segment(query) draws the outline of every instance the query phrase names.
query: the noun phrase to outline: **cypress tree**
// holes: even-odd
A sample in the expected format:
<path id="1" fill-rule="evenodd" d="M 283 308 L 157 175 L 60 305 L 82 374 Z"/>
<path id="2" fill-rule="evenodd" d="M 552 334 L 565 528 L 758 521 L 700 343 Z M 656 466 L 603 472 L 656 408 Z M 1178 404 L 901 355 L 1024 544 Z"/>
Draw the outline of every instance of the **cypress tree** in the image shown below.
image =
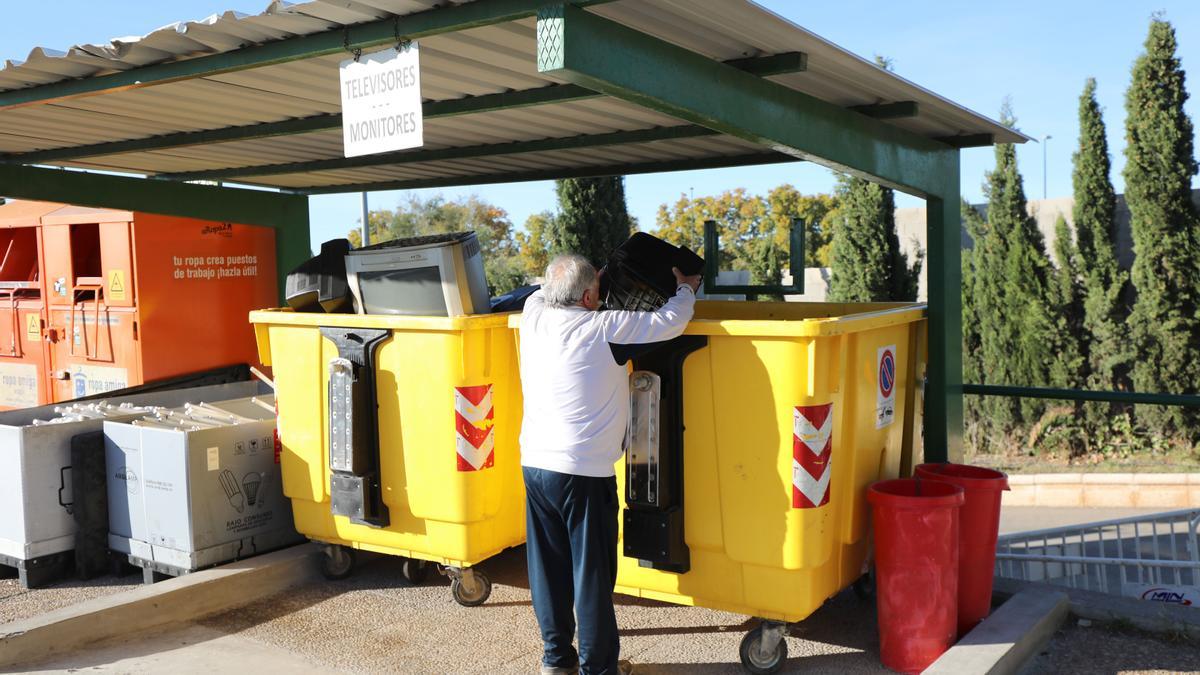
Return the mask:
<path id="1" fill-rule="evenodd" d="M 961 219 L 968 234 L 974 243 L 974 247 L 964 249 L 961 256 L 962 278 L 963 382 L 981 384 L 987 381 L 983 366 L 980 326 L 983 319 L 978 309 L 979 295 L 976 269 L 980 243 L 985 234 L 986 223 L 978 211 L 961 199 Z M 964 401 L 964 416 L 967 439 L 976 451 L 983 451 L 990 436 L 983 402 L 977 396 L 967 396 Z"/>
<path id="2" fill-rule="evenodd" d="M 1176 37 L 1172 25 L 1157 15 L 1152 18 L 1144 52 L 1135 63 L 1126 99 L 1126 163 L 1124 172 L 1135 254 L 1131 277 L 1137 296 L 1129 321 L 1137 351 L 1131 377 L 1138 392 L 1194 393 L 1200 373 L 1200 302 L 1200 239 L 1196 214 L 1190 200 L 1190 183 L 1198 168 L 1194 154 L 1193 125 L 1183 110 L 1186 99 L 1185 75 L 1176 53 Z M 1199 435 L 1196 412 L 1178 407 L 1138 406 L 1138 419 L 1159 434 L 1180 432 L 1192 440 Z"/>
<path id="3" fill-rule="evenodd" d="M 1129 309 L 1125 301 L 1129 275 L 1119 267 L 1116 254 L 1116 196 L 1110 177 L 1111 163 L 1102 111 L 1095 97 L 1096 83 L 1095 78 L 1088 78 L 1079 101 L 1079 148 L 1073 155 L 1073 213 L 1080 278 L 1083 285 L 1083 352 L 1087 387 L 1096 390 L 1129 390 L 1130 344 L 1126 325 Z M 1125 406 L 1092 404 L 1085 408 L 1091 437 L 1096 437 L 1108 427 L 1111 415 Z"/>
<path id="4" fill-rule="evenodd" d="M 893 190 L 860 178 L 841 175 L 835 193 L 840 201 L 838 226 L 833 233 L 830 261 L 831 271 L 829 299 L 834 302 L 911 301 L 916 299 L 923 256 L 920 252 L 911 267 L 901 250 L 894 217 L 895 203 Z M 876 65 L 886 71 L 893 71 L 893 60 L 877 54 L 874 59 Z"/>
<path id="5" fill-rule="evenodd" d="M 1047 346 L 1053 344 L 1055 333 L 1053 310 L 1055 303 L 1050 281 L 1050 267 L 1042 234 L 1027 211 L 1027 204 L 1013 144 L 1000 144 L 995 147 L 996 168 L 985 176 L 984 192 L 988 198 L 986 252 L 977 271 L 977 284 L 984 286 L 984 302 L 978 303 L 980 315 L 986 318 L 981 333 L 984 368 L 994 372 L 992 383 L 1031 386 L 1047 386 L 1053 353 Z M 1045 405 L 1036 399 L 1000 399 L 992 412 L 1004 428 L 1040 417 Z M 1001 123 L 1016 126 L 1010 104 L 1006 101 L 1001 110 Z"/>
<path id="6" fill-rule="evenodd" d="M 857 177 L 841 176 L 835 192 L 840 201 L 838 226 L 834 229 L 831 261 L 830 300 L 834 302 L 860 302 L 916 299 L 922 257 L 918 255 L 912 267 L 901 250 L 894 217 L 894 194 L 892 190 Z"/>
<path id="7" fill-rule="evenodd" d="M 1052 305 L 1057 311 L 1054 324 L 1053 360 L 1050 367 L 1050 383 L 1056 387 L 1079 388 L 1084 384 L 1086 377 L 1083 336 L 1084 302 L 1080 272 L 1079 255 L 1066 220 L 1060 214 L 1056 221 L 1055 258 L 1058 265 L 1052 276 Z"/>
<path id="8" fill-rule="evenodd" d="M 626 208 L 623 175 L 588 178 L 560 179 L 555 182 L 560 214 L 550 222 L 549 240 L 554 251 L 568 251 L 580 254 L 599 267 L 606 263 L 610 253 L 630 236 L 633 226 Z"/>

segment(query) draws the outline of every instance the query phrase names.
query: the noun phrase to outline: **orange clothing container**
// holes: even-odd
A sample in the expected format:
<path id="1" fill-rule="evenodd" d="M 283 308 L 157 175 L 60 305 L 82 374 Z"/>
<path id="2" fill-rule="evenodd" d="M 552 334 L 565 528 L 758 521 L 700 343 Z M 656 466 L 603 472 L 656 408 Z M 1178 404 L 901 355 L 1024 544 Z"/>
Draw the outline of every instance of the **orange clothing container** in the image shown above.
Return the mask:
<path id="1" fill-rule="evenodd" d="M 47 209 L 36 217 L 36 289 L 9 307 L 0 288 L 0 354 L 14 318 L 22 338 L 21 354 L 41 353 L 34 380 L 23 368 L 9 376 L 0 370 L 0 409 L 59 402 L 225 365 L 258 362 L 253 330 L 244 319 L 251 310 L 275 304 L 277 299 L 274 233 L 272 228 L 157 215 L 137 212 L 42 204 Z M 35 202 L 13 202 L 0 207 L 0 219 L 8 209 L 36 212 Z"/>
<path id="2" fill-rule="evenodd" d="M 44 296 L 41 270 L 42 248 L 40 221 L 42 216 L 61 208 L 60 204 L 31 201 L 13 201 L 0 206 L 0 409 L 31 407 L 51 402 L 48 380 L 49 346 L 43 339 L 45 320 Z"/>

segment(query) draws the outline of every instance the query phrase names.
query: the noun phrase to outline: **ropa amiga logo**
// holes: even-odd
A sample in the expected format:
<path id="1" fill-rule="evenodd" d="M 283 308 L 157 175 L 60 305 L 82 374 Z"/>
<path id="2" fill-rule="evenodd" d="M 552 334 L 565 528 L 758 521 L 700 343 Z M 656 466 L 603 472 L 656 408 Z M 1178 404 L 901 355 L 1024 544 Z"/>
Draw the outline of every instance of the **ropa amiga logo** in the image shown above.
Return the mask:
<path id="1" fill-rule="evenodd" d="M 230 223 L 213 223 L 215 224 L 206 225 L 202 228 L 201 233 L 203 235 L 219 236 L 225 238 L 231 238 L 233 234 L 233 225 Z"/>
<path id="2" fill-rule="evenodd" d="M 1148 589 L 1141 594 L 1141 599 L 1172 604 L 1179 604 L 1183 606 L 1190 606 L 1194 603 L 1187 597 L 1186 593 L 1166 588 L 1156 587 Z"/>

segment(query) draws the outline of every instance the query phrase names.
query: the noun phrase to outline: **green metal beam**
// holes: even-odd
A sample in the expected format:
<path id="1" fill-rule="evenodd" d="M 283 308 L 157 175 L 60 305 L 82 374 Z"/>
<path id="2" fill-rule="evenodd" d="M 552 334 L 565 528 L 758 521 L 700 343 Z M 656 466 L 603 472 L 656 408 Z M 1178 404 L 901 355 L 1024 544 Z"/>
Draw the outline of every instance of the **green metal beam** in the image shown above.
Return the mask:
<path id="1" fill-rule="evenodd" d="M 560 150 L 570 150 L 669 140 L 675 140 L 718 135 L 715 131 L 695 124 L 590 135 L 582 135 L 526 141 L 454 147 L 431 150 L 393 152 L 347 158 L 341 157 L 329 159 L 192 172 L 157 174 L 157 178 L 185 181 L 200 180 L 222 180 L 237 177 L 254 177 L 380 166 L 401 165 L 426 162 L 533 153 Z"/>
<path id="2" fill-rule="evenodd" d="M 852 106 L 848 109 L 875 119 L 893 119 L 914 117 L 919 114 L 919 104 L 915 101 L 898 101 L 898 102 Z"/>
<path id="3" fill-rule="evenodd" d="M 737 69 L 568 4 L 541 7 L 538 14 L 538 69 L 548 75 L 814 162 L 923 197 L 937 193 L 953 153 L 948 146 Z"/>
<path id="4" fill-rule="evenodd" d="M 987 147 L 995 144 L 993 134 L 981 133 L 979 134 L 970 134 L 953 136 L 939 137 L 938 141 L 955 148 Z"/>
<path id="5" fill-rule="evenodd" d="M 36 104 L 145 87 L 249 69 L 397 43 L 400 38 L 413 40 L 441 34 L 518 20 L 533 16 L 544 0 L 477 0 L 472 2 L 435 8 L 403 16 L 384 19 L 300 37 L 279 40 L 212 55 L 149 65 L 112 74 L 74 79 L 0 93 L 0 109 Z M 600 4 L 611 0 L 565 0 L 579 7 Z"/>
<path id="6" fill-rule="evenodd" d="M 342 116 L 339 112 L 295 119 L 199 131 L 173 133 L 142 138 L 3 155 L 0 162 L 19 164 L 43 164 L 94 156 L 157 150 L 234 141 L 250 140 L 338 129 L 342 126 Z M 423 117 L 428 120 L 471 114 L 600 98 L 602 94 L 574 85 L 567 84 L 429 102 L 423 103 Z M 762 77 L 803 71 L 806 66 L 806 56 L 798 51 L 773 55 L 737 59 L 725 63 Z"/>
<path id="7" fill-rule="evenodd" d="M 286 272 L 310 257 L 308 198 L 304 195 L 179 183 L 57 169 L 0 165 L 0 194 L 10 197 L 56 202 L 101 208 L 107 208 L 273 227 L 276 231 L 276 251 L 279 289 L 282 294 Z"/>
<path id="8" fill-rule="evenodd" d="M 928 354 L 924 400 L 925 461 L 962 461 L 963 412 L 962 393 L 961 232 L 959 154 L 957 150 L 948 153 L 951 158 L 942 175 L 935 195 L 931 195 L 926 199 L 928 327 Z"/>
<path id="9" fill-rule="evenodd" d="M 964 394 L 1062 400 L 1106 402 L 1191 407 L 1200 407 L 1200 395 L 1192 395 L 1142 392 L 1096 391 L 1050 388 L 993 385 L 963 384 Z"/>
<path id="10" fill-rule="evenodd" d="M 615 175 L 628 175 L 794 162 L 796 158 L 776 152 L 763 152 L 744 155 L 698 159 L 673 160 L 631 164 L 592 166 L 509 172 L 485 175 L 470 175 L 356 184 L 306 187 L 298 190 L 308 194 L 331 194 L 476 185 Z"/>

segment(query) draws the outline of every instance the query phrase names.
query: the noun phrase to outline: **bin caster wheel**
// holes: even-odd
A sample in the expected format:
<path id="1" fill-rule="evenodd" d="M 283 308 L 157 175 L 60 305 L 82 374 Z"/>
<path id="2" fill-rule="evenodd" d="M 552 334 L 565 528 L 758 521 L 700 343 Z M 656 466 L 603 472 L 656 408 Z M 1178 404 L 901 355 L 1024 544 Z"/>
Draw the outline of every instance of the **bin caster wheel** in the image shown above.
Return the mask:
<path id="1" fill-rule="evenodd" d="M 854 581 L 851 587 L 853 592 L 858 599 L 864 601 L 868 601 L 874 599 L 875 595 L 875 584 L 874 571 L 873 569 Z"/>
<path id="2" fill-rule="evenodd" d="M 491 594 L 492 586 L 490 580 L 483 572 L 472 569 L 467 569 L 462 571 L 461 575 L 454 577 L 451 582 L 451 592 L 454 600 L 463 607 L 474 607 L 483 604 Z"/>
<path id="3" fill-rule="evenodd" d="M 746 672 L 756 675 L 769 675 L 779 671 L 787 658 L 787 645 L 783 637 L 786 626 L 780 623 L 764 622 L 765 623 L 747 633 L 740 644 L 740 660 Z"/>
<path id="4" fill-rule="evenodd" d="M 425 561 L 408 558 L 402 562 L 401 571 L 402 576 L 410 585 L 419 585 L 425 581 L 428 576 L 431 565 Z"/>
<path id="5" fill-rule="evenodd" d="M 355 550 L 338 544 L 326 546 L 320 559 L 320 572 L 327 580 L 341 580 L 350 576 L 355 566 Z"/>

